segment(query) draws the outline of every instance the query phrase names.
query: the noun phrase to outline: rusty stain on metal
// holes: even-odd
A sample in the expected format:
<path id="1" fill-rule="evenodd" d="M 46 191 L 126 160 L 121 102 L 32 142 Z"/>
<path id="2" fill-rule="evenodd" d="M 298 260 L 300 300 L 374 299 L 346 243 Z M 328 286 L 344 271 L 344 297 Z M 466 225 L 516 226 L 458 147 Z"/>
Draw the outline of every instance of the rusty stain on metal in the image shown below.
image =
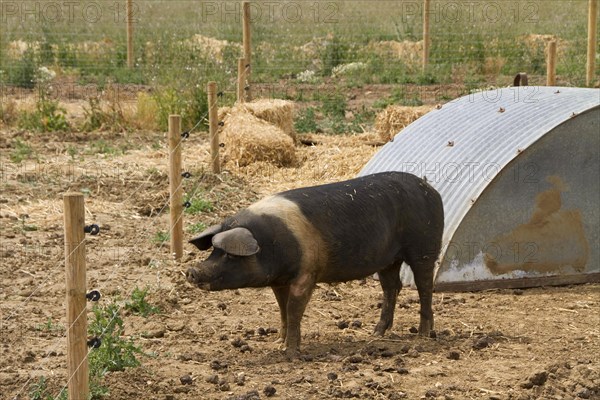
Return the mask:
<path id="1" fill-rule="evenodd" d="M 524 271 L 547 272 L 560 272 L 561 268 L 570 266 L 579 272 L 583 271 L 588 262 L 590 252 L 589 243 L 586 237 L 580 210 L 566 210 L 562 209 L 561 193 L 569 190 L 559 176 L 549 176 L 546 180 L 552 184 L 551 188 L 536 195 L 535 206 L 532 217 L 528 222 L 517 227 L 509 233 L 502 234 L 493 239 L 498 248 L 513 249 L 511 253 L 498 254 L 484 253 L 484 263 L 492 273 L 499 275 L 518 270 Z"/>

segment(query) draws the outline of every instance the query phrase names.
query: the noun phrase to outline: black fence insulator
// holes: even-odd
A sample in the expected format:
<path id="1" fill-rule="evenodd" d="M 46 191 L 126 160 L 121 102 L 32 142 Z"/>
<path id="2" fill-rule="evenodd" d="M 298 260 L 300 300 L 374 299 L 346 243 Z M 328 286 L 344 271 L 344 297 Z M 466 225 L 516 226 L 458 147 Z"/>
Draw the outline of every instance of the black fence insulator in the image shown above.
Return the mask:
<path id="1" fill-rule="evenodd" d="M 100 338 L 96 337 L 92 338 L 87 341 L 87 346 L 96 349 L 100 347 L 102 342 Z"/>
<path id="2" fill-rule="evenodd" d="M 219 143 L 219 147 L 222 148 L 226 147 L 225 146 L 225 144 L 223 143 Z"/>
<path id="3" fill-rule="evenodd" d="M 220 90 L 217 94 L 218 97 L 223 97 L 224 95 L 225 94 L 221 91 Z"/>
<path id="4" fill-rule="evenodd" d="M 191 202 L 187 201 L 186 200 L 183 204 L 184 207 L 187 208 L 191 207 Z"/>
<path id="5" fill-rule="evenodd" d="M 181 133 L 181 137 L 185 139 L 189 138 L 190 134 L 190 132 L 189 131 L 185 131 Z"/>
<path id="6" fill-rule="evenodd" d="M 224 122 L 223 121 L 219 121 L 218 124 L 218 126 L 224 126 Z"/>
<path id="7" fill-rule="evenodd" d="M 100 231 L 100 227 L 96 224 L 92 224 L 84 227 L 84 232 L 87 233 L 91 234 L 93 236 L 98 235 Z"/>
<path id="8" fill-rule="evenodd" d="M 526 73 L 518 73 L 515 77 L 513 82 L 513 86 L 528 86 L 528 77 Z"/>
<path id="9" fill-rule="evenodd" d="M 97 301 L 101 298 L 101 295 L 99 291 L 97 290 L 93 290 L 86 294 L 86 299 L 90 301 L 96 302 Z"/>
<path id="10" fill-rule="evenodd" d="M 184 178 L 191 178 L 192 174 L 191 173 L 186 171 L 187 172 L 184 172 L 180 175 Z"/>

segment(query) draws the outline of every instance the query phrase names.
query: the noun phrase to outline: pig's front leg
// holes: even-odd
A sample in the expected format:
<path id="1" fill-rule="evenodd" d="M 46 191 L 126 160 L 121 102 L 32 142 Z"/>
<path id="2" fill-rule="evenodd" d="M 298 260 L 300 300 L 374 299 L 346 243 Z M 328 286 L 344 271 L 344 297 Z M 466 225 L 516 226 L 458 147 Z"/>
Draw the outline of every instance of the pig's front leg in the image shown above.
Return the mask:
<path id="1" fill-rule="evenodd" d="M 290 286 L 283 286 L 281 287 L 271 287 L 274 293 L 278 304 L 280 309 L 281 326 L 280 335 L 280 340 L 285 342 L 286 338 L 287 328 L 287 307 L 289 294 L 290 290 Z"/>
<path id="2" fill-rule="evenodd" d="M 302 275 L 291 284 L 289 288 L 289 294 L 287 304 L 287 326 L 285 343 L 286 347 L 285 351 L 287 356 L 291 358 L 297 356 L 299 352 L 301 337 L 301 320 L 312 293 L 315 286 L 315 277 L 308 275 Z"/>

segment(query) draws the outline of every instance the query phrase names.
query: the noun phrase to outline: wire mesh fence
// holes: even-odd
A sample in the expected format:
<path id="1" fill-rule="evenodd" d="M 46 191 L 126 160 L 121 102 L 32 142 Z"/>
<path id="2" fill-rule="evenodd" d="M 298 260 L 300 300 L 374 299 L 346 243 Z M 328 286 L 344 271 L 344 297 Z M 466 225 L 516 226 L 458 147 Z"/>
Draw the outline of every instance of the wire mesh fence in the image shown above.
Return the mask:
<path id="1" fill-rule="evenodd" d="M 431 1 L 427 13 L 421 0 L 410 1 L 259 1 L 251 3 L 253 63 L 253 81 L 266 83 L 286 79 L 312 82 L 331 77 L 356 84 L 375 83 L 444 83 L 482 81 L 493 83 L 521 71 L 537 76 L 545 74 L 545 48 L 550 39 L 558 40 L 557 71 L 560 83 L 567 85 L 583 85 L 585 78 L 588 0 L 451 1 Z M 134 68 L 127 68 L 126 1 L 102 1 L 62 2 L 43 0 L 3 2 L 1 20 L 2 81 L 6 84 L 28 87 L 34 84 L 36 67 L 46 66 L 61 74 L 76 74 L 78 81 L 100 83 L 110 80 L 117 82 L 150 85 L 170 85 L 178 81 L 201 84 L 213 77 L 222 81 L 235 74 L 236 60 L 241 54 L 242 27 L 240 1 L 136 1 L 132 3 Z M 429 14 L 431 46 L 428 66 L 422 71 L 423 15 Z"/>

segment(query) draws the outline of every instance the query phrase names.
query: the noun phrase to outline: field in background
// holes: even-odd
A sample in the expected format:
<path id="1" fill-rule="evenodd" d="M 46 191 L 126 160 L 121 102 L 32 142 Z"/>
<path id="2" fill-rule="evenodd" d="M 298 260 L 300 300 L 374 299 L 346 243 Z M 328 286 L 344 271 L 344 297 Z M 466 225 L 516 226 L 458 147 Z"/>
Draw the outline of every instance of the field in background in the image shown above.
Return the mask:
<path id="1" fill-rule="evenodd" d="M 527 72 L 531 77 L 530 84 L 543 84 L 545 71 L 545 45 L 552 36 L 558 39 L 557 84 L 567 86 L 581 86 L 585 83 L 587 0 L 450 1 L 431 1 L 431 51 L 429 68 L 421 71 L 422 1 L 315 1 L 252 2 L 252 82 L 276 86 L 265 95 L 304 102 L 316 99 L 304 97 L 291 88 L 304 84 L 312 85 L 331 84 L 341 96 L 349 89 L 373 84 L 410 85 L 454 84 L 462 87 L 458 93 L 437 100 L 444 101 L 474 89 L 509 84 L 516 72 Z M 203 114 L 206 82 L 216 80 L 225 94 L 224 103 L 233 103 L 238 59 L 241 55 L 242 28 L 239 1 L 134 1 L 134 70 L 126 67 L 125 1 L 74 2 L 69 5 L 47 0 L 35 1 L 3 2 L 0 44 L 0 83 L 5 93 L 14 87 L 34 87 L 39 67 L 46 66 L 58 75 L 57 85 L 65 82 L 98 85 L 100 89 L 111 83 L 136 85 L 153 90 L 160 107 L 190 115 L 183 124 L 192 124 Z M 390 100 L 408 105 L 420 105 L 419 94 Z M 326 95 L 316 93 L 317 100 L 329 101 Z"/>

